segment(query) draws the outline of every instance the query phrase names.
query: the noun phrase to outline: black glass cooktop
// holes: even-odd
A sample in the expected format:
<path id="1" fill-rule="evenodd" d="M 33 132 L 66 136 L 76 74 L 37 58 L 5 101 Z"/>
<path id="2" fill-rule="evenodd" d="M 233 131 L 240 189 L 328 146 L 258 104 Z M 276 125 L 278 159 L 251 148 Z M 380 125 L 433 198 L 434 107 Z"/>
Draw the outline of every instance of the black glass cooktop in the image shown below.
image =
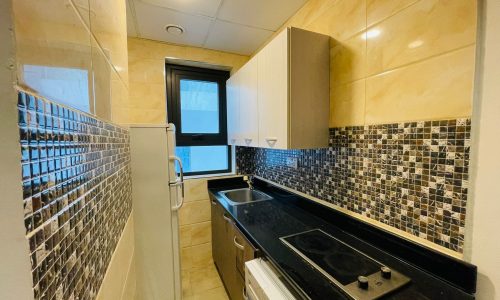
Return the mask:
<path id="1" fill-rule="evenodd" d="M 355 249 L 348 246 L 339 240 L 318 229 L 304 232 L 280 238 L 284 243 L 302 257 L 319 267 L 342 285 L 347 285 L 353 282 L 357 281 L 358 276 L 367 276 L 380 270 L 381 265 L 376 262 Z"/>

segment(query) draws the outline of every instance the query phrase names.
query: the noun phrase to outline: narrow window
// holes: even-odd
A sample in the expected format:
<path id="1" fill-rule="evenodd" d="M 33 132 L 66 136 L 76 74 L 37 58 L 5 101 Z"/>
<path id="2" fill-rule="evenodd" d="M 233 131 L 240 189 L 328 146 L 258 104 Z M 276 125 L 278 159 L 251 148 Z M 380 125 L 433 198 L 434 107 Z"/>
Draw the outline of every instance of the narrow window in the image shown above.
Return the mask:
<path id="1" fill-rule="evenodd" d="M 222 173 L 227 173 L 231 171 L 231 148 L 227 144 L 226 97 L 226 81 L 229 77 L 230 72 L 192 67 L 166 64 L 167 94 L 167 103 L 168 121 L 176 125 L 176 137 L 177 145 L 176 152 L 183 162 L 185 175 L 196 175 Z"/>

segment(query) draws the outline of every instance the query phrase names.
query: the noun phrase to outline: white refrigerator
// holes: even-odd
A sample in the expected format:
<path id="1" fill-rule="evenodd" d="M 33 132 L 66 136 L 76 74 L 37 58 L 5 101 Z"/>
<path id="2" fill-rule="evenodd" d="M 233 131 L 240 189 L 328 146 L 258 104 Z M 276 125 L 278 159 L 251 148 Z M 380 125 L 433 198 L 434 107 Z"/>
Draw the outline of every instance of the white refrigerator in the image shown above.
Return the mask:
<path id="1" fill-rule="evenodd" d="M 173 124 L 159 126 L 130 126 L 130 143 L 132 183 L 135 247 L 134 251 L 136 272 L 136 299 L 153 300 L 180 300 L 182 296 L 178 213 L 183 203 L 184 186 L 182 168 L 182 164 L 179 158 L 175 156 L 175 128 Z M 176 165 L 180 167 L 180 176 L 177 176 Z"/>

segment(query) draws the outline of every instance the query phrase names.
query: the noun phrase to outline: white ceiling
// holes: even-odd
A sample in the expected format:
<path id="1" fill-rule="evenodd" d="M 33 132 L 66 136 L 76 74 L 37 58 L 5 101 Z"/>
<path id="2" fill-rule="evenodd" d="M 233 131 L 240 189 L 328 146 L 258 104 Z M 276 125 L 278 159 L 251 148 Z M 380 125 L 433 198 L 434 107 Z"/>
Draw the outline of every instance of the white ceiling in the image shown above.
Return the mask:
<path id="1" fill-rule="evenodd" d="M 272 35 L 274 31 L 278 30 L 283 23 L 297 11 L 308 0 L 128 0 L 127 11 L 128 36 L 138 37 L 179 44 L 213 49 L 247 55 L 251 54 Z M 176 24 L 182 26 L 185 30 L 184 34 L 179 36 L 165 32 L 166 24 Z"/>

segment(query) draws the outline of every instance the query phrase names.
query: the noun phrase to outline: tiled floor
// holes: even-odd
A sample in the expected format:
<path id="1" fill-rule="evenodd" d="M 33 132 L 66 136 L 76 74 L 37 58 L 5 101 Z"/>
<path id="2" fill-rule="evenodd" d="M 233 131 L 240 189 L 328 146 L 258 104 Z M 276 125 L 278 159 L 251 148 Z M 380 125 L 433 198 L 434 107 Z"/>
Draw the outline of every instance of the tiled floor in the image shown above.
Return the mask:
<path id="1" fill-rule="evenodd" d="M 207 189 L 207 179 L 190 179 L 186 181 L 186 193 L 185 200 L 186 202 L 180 211 L 180 232 L 181 254 L 182 276 L 183 300 L 229 300 L 212 259 L 211 228 L 211 206 Z"/>
<path id="2" fill-rule="evenodd" d="M 182 275 L 183 299 L 188 300 L 229 300 L 215 266 L 212 261 L 212 263 L 206 267 L 202 268 L 183 270 Z"/>

